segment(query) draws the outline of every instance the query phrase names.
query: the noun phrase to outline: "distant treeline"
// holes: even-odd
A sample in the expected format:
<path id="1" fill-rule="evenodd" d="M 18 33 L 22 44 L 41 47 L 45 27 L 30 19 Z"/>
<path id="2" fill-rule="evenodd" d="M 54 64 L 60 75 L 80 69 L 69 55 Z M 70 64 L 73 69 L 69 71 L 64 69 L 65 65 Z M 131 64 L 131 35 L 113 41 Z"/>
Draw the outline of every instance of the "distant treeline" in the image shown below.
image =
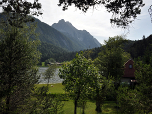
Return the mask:
<path id="1" fill-rule="evenodd" d="M 42 54 L 40 62 L 43 62 L 47 60 L 48 59 L 53 58 L 55 61 L 60 62 L 69 61 L 73 59 L 74 58 L 75 58 L 76 53 L 80 53 L 82 51 L 70 52 L 65 49 L 61 48 L 57 46 L 51 45 L 50 43 L 42 42 L 41 43 L 40 47 L 39 45 L 39 50 Z M 133 41 L 129 40 L 127 43 L 125 43 L 123 47 L 124 51 L 125 51 L 131 54 L 132 59 L 134 59 L 140 57 L 142 59 L 146 59 L 145 61 L 149 62 L 150 53 L 152 50 L 152 45 L 151 47 L 152 41 L 152 35 L 151 35 L 148 37 L 146 39 L 144 35 L 142 40 Z M 91 49 L 83 50 L 83 55 L 87 58 L 89 58 L 93 60 L 98 57 L 98 54 L 101 50 L 102 52 L 102 46 L 100 47 Z"/>

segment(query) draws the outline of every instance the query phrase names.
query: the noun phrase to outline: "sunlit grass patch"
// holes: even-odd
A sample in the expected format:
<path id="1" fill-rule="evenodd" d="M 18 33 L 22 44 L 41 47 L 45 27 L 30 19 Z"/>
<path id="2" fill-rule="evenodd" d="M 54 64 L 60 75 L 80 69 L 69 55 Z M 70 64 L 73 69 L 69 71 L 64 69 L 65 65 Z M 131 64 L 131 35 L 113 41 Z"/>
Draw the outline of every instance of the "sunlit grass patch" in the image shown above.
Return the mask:
<path id="1" fill-rule="evenodd" d="M 96 105 L 96 104 L 97 103 L 88 101 L 86 105 L 85 114 L 116 114 L 117 112 L 118 111 L 114 108 L 116 104 L 114 103 L 116 102 L 111 101 L 105 102 L 102 107 L 102 113 L 98 113 L 95 111 Z M 74 112 L 74 104 L 72 100 L 68 100 L 70 101 L 65 101 L 65 104 L 63 108 L 65 114 L 73 114 Z M 79 108 L 78 106 L 77 110 L 77 114 L 82 114 L 82 108 Z"/>
<path id="2" fill-rule="evenodd" d="M 63 90 L 64 86 L 63 87 L 62 83 L 58 83 L 54 84 L 49 84 L 49 89 L 48 93 L 54 94 L 55 92 L 56 94 L 61 93 L 61 94 L 66 92 Z M 36 84 L 36 86 L 37 88 L 45 86 L 47 86 L 47 84 Z"/>
<path id="3" fill-rule="evenodd" d="M 116 103 L 113 101 L 105 101 L 102 107 L 102 113 L 97 113 L 95 110 L 96 106 L 96 102 L 87 101 L 85 112 L 87 114 L 117 114 L 117 112 L 116 107 L 115 109 Z M 49 92 L 47 93 L 56 94 L 63 94 L 66 92 L 62 89 L 65 87 L 61 84 L 63 83 L 58 83 L 56 84 L 49 84 Z M 63 99 L 63 103 L 65 104 L 63 108 L 64 114 L 73 114 L 74 112 L 74 105 L 73 100 L 70 100 L 70 98 L 66 98 L 64 99 L 68 99 L 64 101 Z M 82 114 L 82 108 L 78 107 L 77 110 L 77 114 Z M 37 88 L 42 87 L 48 85 L 46 84 L 37 84 L 36 86 Z"/>
<path id="4" fill-rule="evenodd" d="M 42 66 L 45 66 L 45 62 L 42 62 Z"/>

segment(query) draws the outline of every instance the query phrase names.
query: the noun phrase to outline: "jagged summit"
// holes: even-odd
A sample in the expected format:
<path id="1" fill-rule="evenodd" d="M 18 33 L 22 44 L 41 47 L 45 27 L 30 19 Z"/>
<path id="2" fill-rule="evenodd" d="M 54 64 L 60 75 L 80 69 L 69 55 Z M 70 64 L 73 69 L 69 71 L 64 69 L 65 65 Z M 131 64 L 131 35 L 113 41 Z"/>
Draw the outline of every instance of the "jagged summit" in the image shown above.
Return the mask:
<path id="1" fill-rule="evenodd" d="M 62 19 L 57 22 L 59 23 L 65 23 L 65 21 L 66 20 Z"/>
<path id="2" fill-rule="evenodd" d="M 76 42 L 78 42 L 85 47 L 85 49 L 91 48 L 100 47 L 100 44 L 88 31 L 84 30 L 79 30 L 76 28 L 68 21 L 64 22 L 66 21 L 64 19 L 60 19 L 62 20 L 59 20 L 59 22 L 52 25 L 52 27 L 61 32 L 68 37 Z"/>

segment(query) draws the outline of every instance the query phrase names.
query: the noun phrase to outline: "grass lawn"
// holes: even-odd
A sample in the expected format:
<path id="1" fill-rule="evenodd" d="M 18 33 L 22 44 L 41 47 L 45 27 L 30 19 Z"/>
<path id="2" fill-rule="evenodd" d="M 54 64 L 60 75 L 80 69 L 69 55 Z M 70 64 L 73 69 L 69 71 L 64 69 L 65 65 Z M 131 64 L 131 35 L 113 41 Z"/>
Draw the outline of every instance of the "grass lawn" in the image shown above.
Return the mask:
<path id="1" fill-rule="evenodd" d="M 85 113 L 88 114 L 117 114 L 117 110 L 114 108 L 115 104 L 115 102 L 111 101 L 105 101 L 105 102 L 102 107 L 102 113 L 97 113 L 95 110 L 95 106 L 96 108 L 95 103 L 96 102 L 92 102 L 88 101 L 86 106 Z M 65 101 L 65 104 L 63 108 L 65 114 L 73 114 L 74 112 L 74 104 L 72 100 L 68 101 Z M 77 114 L 82 114 L 82 109 L 78 108 L 77 109 Z"/>
<path id="2" fill-rule="evenodd" d="M 49 89 L 48 93 L 65 93 L 64 89 L 63 91 L 64 85 L 63 87 L 62 83 L 59 83 L 55 84 L 49 84 Z M 42 87 L 48 85 L 46 84 L 37 84 L 36 87 Z"/>
<path id="3" fill-rule="evenodd" d="M 102 107 L 102 113 L 103 114 L 116 114 L 117 112 L 118 111 L 114 108 L 116 104 L 114 103 L 116 102 L 110 101 L 105 101 L 105 102 Z M 49 84 L 49 93 L 51 92 L 52 94 L 59 93 L 65 93 L 65 91 L 63 89 L 64 86 L 60 83 L 56 83 L 58 84 Z M 63 101 L 65 105 L 64 106 L 63 108 L 64 114 L 73 114 L 74 112 L 74 104 L 72 100 L 68 100 L 70 101 Z M 88 114 L 97 114 L 95 110 L 95 102 L 88 101 L 86 106 L 85 113 Z M 77 109 L 77 114 L 81 114 L 82 113 L 82 109 L 78 108 Z M 37 84 L 36 87 L 39 87 L 46 86 L 46 84 Z M 100 114 L 101 114 L 101 113 L 97 113 Z"/>

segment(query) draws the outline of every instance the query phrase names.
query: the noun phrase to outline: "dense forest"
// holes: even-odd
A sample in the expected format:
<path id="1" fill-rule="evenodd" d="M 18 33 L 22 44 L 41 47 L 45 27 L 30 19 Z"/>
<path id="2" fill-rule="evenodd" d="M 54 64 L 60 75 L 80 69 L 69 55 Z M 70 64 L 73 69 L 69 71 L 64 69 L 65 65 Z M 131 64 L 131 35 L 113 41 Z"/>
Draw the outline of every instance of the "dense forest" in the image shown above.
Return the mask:
<path id="1" fill-rule="evenodd" d="M 83 51 L 83 55 L 87 58 L 89 58 L 93 60 L 98 57 L 98 53 L 103 50 L 102 46 L 97 48 L 90 49 L 73 52 L 70 52 L 66 50 L 59 48 L 56 47 L 56 49 L 53 45 L 49 44 L 48 46 L 46 42 L 44 46 L 44 44 L 45 43 L 41 42 L 42 44 L 39 48 L 39 50 L 42 54 L 41 62 L 43 62 L 48 59 L 51 58 L 52 58 L 58 62 L 70 61 L 71 60 L 75 57 L 76 53 L 81 53 L 79 52 Z M 143 56 L 148 55 L 145 57 L 150 57 L 149 54 L 150 54 L 152 50 L 152 45 L 151 47 L 152 41 L 152 35 L 151 35 L 146 38 L 145 37 L 144 35 L 142 40 L 133 41 L 129 40 L 125 43 L 123 45 L 122 49 L 124 49 L 124 51 L 130 53 L 132 59 L 139 58 L 137 57 L 142 57 L 143 59 Z M 47 48 L 44 47 L 46 46 Z"/>

